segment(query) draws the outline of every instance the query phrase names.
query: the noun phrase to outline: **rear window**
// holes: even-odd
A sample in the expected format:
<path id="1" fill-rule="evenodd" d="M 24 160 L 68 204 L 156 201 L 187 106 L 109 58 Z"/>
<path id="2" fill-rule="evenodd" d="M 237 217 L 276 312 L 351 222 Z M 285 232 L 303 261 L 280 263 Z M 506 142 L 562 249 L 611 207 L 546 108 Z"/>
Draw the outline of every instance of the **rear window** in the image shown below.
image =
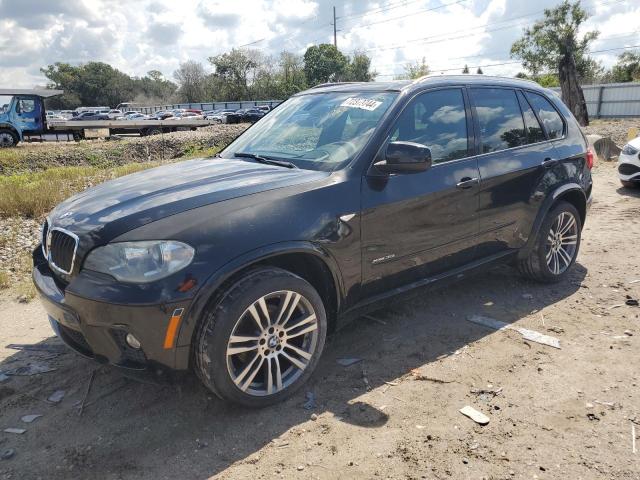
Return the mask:
<path id="1" fill-rule="evenodd" d="M 475 107 L 480 133 L 481 153 L 486 153 L 498 151 L 523 145 L 527 143 L 523 118 L 515 91 L 510 89 L 494 88 L 472 88 L 471 93 Z"/>
<path id="2" fill-rule="evenodd" d="M 540 119 L 550 139 L 561 138 L 563 134 L 564 126 L 563 120 L 555 109 L 548 100 L 541 95 L 530 92 L 526 92 L 527 98 Z"/>

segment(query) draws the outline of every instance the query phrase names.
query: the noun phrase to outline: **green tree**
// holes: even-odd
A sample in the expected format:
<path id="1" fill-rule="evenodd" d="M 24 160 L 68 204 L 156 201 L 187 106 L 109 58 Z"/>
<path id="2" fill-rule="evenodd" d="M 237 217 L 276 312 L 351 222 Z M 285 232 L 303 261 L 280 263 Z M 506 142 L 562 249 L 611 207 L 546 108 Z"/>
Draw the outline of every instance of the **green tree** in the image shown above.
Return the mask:
<path id="1" fill-rule="evenodd" d="M 350 81 L 369 82 L 374 80 L 377 72 L 371 70 L 371 58 L 362 52 L 355 52 L 352 58 L 350 58 L 347 70 L 346 81 Z"/>
<path id="2" fill-rule="evenodd" d="M 135 83 L 130 76 L 102 62 L 91 62 L 77 66 L 73 66 L 69 64 L 59 62 L 41 69 L 42 73 L 49 79 L 48 87 L 65 90 L 65 95 L 57 101 L 71 108 L 77 101 L 86 106 L 114 106 L 123 101 L 133 98 L 135 91 Z"/>
<path id="3" fill-rule="evenodd" d="M 213 78 L 215 82 L 216 88 L 225 99 L 230 100 L 238 100 L 249 99 L 251 96 L 249 88 L 249 84 L 253 81 L 258 74 L 259 65 L 264 65 L 261 54 L 257 51 L 251 50 L 232 49 L 231 51 L 217 56 L 209 57 L 209 61 L 214 68 Z"/>
<path id="4" fill-rule="evenodd" d="M 627 51 L 618 56 L 618 59 L 616 63 L 612 68 L 609 74 L 610 80 L 614 82 L 625 82 L 640 81 L 640 51 L 637 52 Z"/>
<path id="5" fill-rule="evenodd" d="M 476 73 L 480 75 L 484 74 L 483 73 L 483 71 L 481 67 L 478 67 L 478 68 Z"/>
<path id="6" fill-rule="evenodd" d="M 334 45 L 326 44 L 309 46 L 304 55 L 304 68 L 307 84 L 311 86 L 332 81 L 342 81 L 346 76 L 349 64 L 348 58 L 339 51 Z"/>
<path id="7" fill-rule="evenodd" d="M 552 9 L 545 9 L 544 19 L 537 22 L 531 27 L 524 30 L 523 37 L 514 43 L 511 48 L 511 55 L 522 60 L 523 66 L 531 73 L 534 78 L 543 73 L 557 73 L 559 80 L 563 100 L 578 120 L 581 125 L 588 125 L 589 120 L 583 92 L 579 82 L 580 77 L 578 69 L 578 65 L 583 62 L 589 45 L 598 35 L 597 31 L 586 32 L 580 40 L 578 36 L 579 27 L 589 18 L 587 12 L 581 8 L 579 0 L 572 3 L 568 0 L 564 0 L 560 5 Z"/>
<path id="8" fill-rule="evenodd" d="M 465 63 L 464 69 L 462 70 L 462 74 L 469 74 L 470 72 L 468 67 Z"/>
<path id="9" fill-rule="evenodd" d="M 408 63 L 404 65 L 404 73 L 395 77 L 395 79 L 416 79 L 431 74 L 430 69 L 427 64 L 424 56 L 421 61 L 413 63 Z"/>

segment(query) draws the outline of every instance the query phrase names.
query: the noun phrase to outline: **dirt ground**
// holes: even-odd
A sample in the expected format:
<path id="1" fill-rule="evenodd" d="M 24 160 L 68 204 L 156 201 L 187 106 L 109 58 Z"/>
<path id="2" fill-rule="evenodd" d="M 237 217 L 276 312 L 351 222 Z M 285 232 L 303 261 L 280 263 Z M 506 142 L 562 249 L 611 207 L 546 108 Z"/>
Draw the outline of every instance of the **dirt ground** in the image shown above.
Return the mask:
<path id="1" fill-rule="evenodd" d="M 512 268 L 504 267 L 375 313 L 375 320 L 363 317 L 329 340 L 321 364 L 308 387 L 283 404 L 255 412 L 221 403 L 190 377 L 181 387 L 138 383 L 71 353 L 36 353 L 3 348 L 11 343 L 59 346 L 37 301 L 23 306 L 8 298 L 0 301 L 0 372 L 36 363 L 57 369 L 31 376 L 12 376 L 0 384 L 0 453 L 13 448 L 14 457 L 0 461 L 0 479 L 118 479 L 295 478 L 560 479 L 640 479 L 640 455 L 632 452 L 632 426 L 640 450 L 640 356 L 640 308 L 624 305 L 626 297 L 640 298 L 640 193 L 621 189 L 612 163 L 595 168 L 595 200 L 588 217 L 578 262 L 567 281 L 550 287 L 522 280 Z M 559 338 L 561 350 L 525 340 L 516 331 L 494 331 L 466 321 L 472 314 L 481 314 Z M 481 427 L 458 412 L 467 404 L 489 416 L 490 424 Z M 77 404 L 85 396 L 92 370 L 96 373 L 81 416 Z M 359 356 L 364 361 L 344 368 L 336 359 Z M 65 390 L 65 397 L 56 405 L 45 400 L 56 390 Z M 312 392 L 317 406 L 305 410 L 306 392 Z M 43 414 L 31 424 L 20 421 L 22 415 Z M 441 382 L 415 379 L 412 369 Z M 8 427 L 27 429 L 22 435 L 1 432 Z"/>

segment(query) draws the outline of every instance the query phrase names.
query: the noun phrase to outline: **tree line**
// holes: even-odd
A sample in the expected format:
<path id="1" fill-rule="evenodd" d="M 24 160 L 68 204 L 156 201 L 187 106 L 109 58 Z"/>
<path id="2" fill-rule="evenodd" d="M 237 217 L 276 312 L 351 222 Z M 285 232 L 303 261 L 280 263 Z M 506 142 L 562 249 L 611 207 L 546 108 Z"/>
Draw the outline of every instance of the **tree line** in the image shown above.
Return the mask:
<path id="1" fill-rule="evenodd" d="M 331 81 L 372 81 L 377 74 L 371 69 L 371 60 L 365 53 L 357 52 L 350 56 L 344 54 L 331 44 L 311 45 L 302 56 L 286 51 L 276 56 L 266 55 L 259 50 L 247 49 L 235 49 L 219 55 L 209 57 L 206 64 L 192 60 L 181 63 L 171 79 L 165 78 L 161 72 L 154 70 L 141 77 L 133 77 L 103 62 L 90 62 L 76 66 L 59 62 L 41 69 L 48 81 L 47 87 L 64 90 L 64 95 L 47 100 L 48 108 L 71 109 L 80 106 L 115 106 L 119 103 L 128 101 L 145 104 L 188 103 L 198 102 L 284 99 L 300 91 L 315 85 Z"/>

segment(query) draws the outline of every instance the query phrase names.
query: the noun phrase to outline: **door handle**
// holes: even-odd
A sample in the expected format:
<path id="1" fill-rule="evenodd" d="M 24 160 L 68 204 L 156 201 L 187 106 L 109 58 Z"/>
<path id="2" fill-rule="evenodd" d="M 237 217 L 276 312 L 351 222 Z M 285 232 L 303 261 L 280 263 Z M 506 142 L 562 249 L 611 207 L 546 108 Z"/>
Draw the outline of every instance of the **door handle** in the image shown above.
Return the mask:
<path id="1" fill-rule="evenodd" d="M 479 179 L 478 178 L 464 177 L 456 184 L 456 187 L 462 189 L 466 189 L 471 188 L 475 185 L 479 183 Z"/>
<path id="2" fill-rule="evenodd" d="M 553 159 L 549 157 L 545 158 L 541 165 L 542 165 L 543 168 L 550 168 L 558 164 L 559 162 L 559 160 L 557 159 Z"/>

